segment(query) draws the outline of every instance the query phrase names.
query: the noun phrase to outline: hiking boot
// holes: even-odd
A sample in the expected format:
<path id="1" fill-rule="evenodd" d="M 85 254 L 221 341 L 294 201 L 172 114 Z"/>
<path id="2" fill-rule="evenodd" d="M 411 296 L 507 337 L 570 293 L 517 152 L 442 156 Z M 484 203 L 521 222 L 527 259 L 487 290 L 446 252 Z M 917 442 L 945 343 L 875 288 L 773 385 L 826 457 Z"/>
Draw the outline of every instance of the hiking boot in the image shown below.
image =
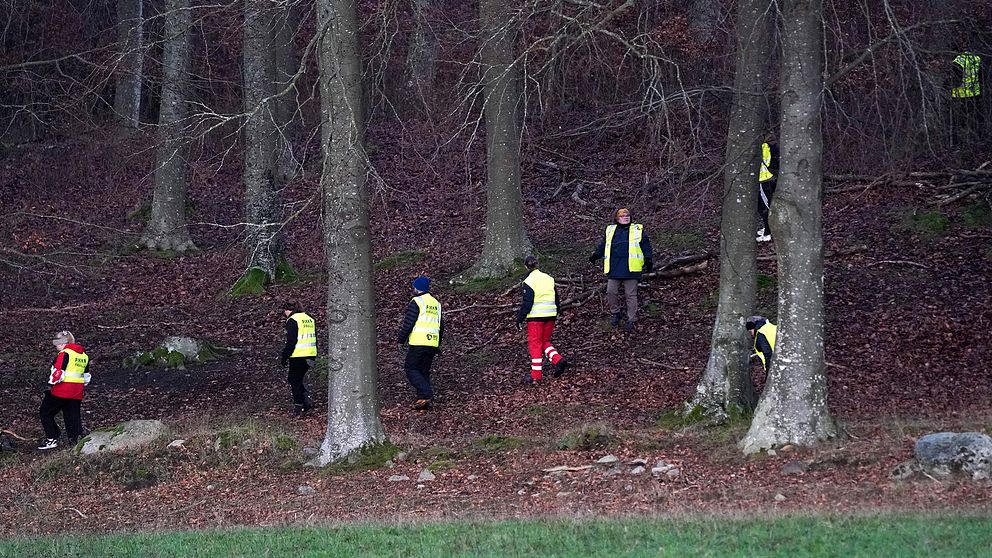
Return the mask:
<path id="1" fill-rule="evenodd" d="M 301 405 L 294 405 L 293 410 L 293 416 L 297 418 L 304 418 L 309 410 L 309 407 Z"/>
<path id="2" fill-rule="evenodd" d="M 411 409 L 418 410 L 428 410 L 431 406 L 431 399 L 419 399 L 415 401 Z"/>
<path id="3" fill-rule="evenodd" d="M 635 326 L 635 322 L 629 321 L 624 325 L 624 331 L 630 333 L 628 332 L 633 332 Z"/>
<path id="4" fill-rule="evenodd" d="M 39 444 L 37 448 L 39 450 L 49 450 L 57 448 L 58 444 L 57 439 L 47 438 L 42 440 Z"/>
<path id="5" fill-rule="evenodd" d="M 621 313 L 617 313 L 613 315 L 610 323 L 612 327 L 618 327 L 620 323 L 621 319 Z"/>
<path id="6" fill-rule="evenodd" d="M 522 381 L 522 385 L 528 386 L 529 385 L 536 385 L 540 383 L 540 379 L 535 379 L 530 376 L 525 376 Z"/>
<path id="7" fill-rule="evenodd" d="M 560 377 L 567 369 L 569 365 L 566 359 L 562 358 L 556 366 L 553 372 L 553 377 Z"/>
<path id="8" fill-rule="evenodd" d="M 771 240 L 772 238 L 770 234 L 763 234 L 757 236 L 756 239 L 757 242 L 767 242 Z"/>

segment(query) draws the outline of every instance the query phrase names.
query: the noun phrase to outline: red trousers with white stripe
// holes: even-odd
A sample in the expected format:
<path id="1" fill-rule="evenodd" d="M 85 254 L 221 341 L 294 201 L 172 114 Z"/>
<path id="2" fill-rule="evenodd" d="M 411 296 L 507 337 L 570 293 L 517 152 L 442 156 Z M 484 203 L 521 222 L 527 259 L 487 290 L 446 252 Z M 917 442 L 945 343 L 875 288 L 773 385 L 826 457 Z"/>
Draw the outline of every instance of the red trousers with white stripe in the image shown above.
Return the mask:
<path id="1" fill-rule="evenodd" d="M 531 360 L 531 367 L 530 372 L 532 380 L 540 380 L 542 377 L 542 366 L 544 357 L 547 357 L 552 364 L 556 365 L 562 358 L 555 348 L 551 343 L 551 338 L 555 325 L 555 321 L 527 321 L 528 341 L 528 347 Z"/>

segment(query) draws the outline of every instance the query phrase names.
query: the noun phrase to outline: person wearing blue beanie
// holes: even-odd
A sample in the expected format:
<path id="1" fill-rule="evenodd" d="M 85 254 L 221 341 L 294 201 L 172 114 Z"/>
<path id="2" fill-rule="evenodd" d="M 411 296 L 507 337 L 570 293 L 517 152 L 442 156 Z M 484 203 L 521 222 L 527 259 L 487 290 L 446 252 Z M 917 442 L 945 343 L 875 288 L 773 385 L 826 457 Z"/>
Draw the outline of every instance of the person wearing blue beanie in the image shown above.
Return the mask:
<path id="1" fill-rule="evenodd" d="M 428 277 L 420 276 L 412 280 L 413 297 L 407 307 L 396 339 L 401 346 L 407 345 L 404 367 L 407 378 L 416 391 L 416 399 L 413 405 L 414 410 L 428 410 L 433 403 L 433 391 L 430 381 L 430 369 L 434 358 L 440 351 L 440 345 L 443 334 L 442 310 L 440 302 L 429 293 L 430 281 Z"/>

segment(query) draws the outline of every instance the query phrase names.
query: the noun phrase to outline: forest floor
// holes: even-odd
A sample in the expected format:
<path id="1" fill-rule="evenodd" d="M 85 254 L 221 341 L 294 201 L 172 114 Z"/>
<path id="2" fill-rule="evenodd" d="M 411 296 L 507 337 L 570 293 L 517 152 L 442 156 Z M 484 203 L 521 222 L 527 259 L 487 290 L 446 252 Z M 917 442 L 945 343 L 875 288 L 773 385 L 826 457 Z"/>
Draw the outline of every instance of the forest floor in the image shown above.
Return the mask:
<path id="1" fill-rule="evenodd" d="M 199 528 L 238 525 L 311 524 L 356 520 L 412 521 L 469 518 L 723 514 L 745 516 L 791 513 L 950 510 L 988 512 L 992 503 L 992 486 L 986 483 L 889 480 L 889 471 L 910 457 L 915 439 L 932 431 L 988 430 L 991 426 L 992 224 L 987 201 L 973 200 L 937 209 L 927 188 L 879 185 L 824 195 L 825 286 L 829 405 L 843 435 L 818 447 L 745 458 L 735 446 L 748 425 L 677 428 L 659 420 L 689 397 L 707 358 L 718 283 L 717 258 L 696 274 L 645 281 L 640 288 L 641 318 L 633 334 L 612 329 L 602 293 L 560 317 L 553 342 L 574 366 L 565 375 L 536 386 L 519 385 L 528 367 L 525 335 L 513 328 L 512 306 L 520 297 L 512 282 L 456 288 L 447 281 L 471 265 L 482 243 L 485 194 L 479 183 L 461 184 L 458 165 L 393 168 L 379 162 L 387 188 L 377 185 L 373 205 L 381 418 L 391 441 L 404 452 L 391 466 L 361 471 L 326 471 L 303 466 L 306 451 L 320 445 L 326 425 L 326 410 L 300 420 L 291 417 L 285 374 L 278 361 L 284 329 L 277 301 L 298 298 L 323 326 L 326 290 L 315 182 L 304 178 L 285 193 L 285 202 L 301 213 L 287 228 L 290 258 L 304 277 L 299 283 L 273 287 L 264 295 L 229 299 L 222 296 L 243 270 L 236 229 L 242 204 L 237 161 L 192 179 L 190 221 L 200 253 L 182 257 L 129 254 L 121 248 L 141 230 L 140 214 L 127 217 L 149 192 L 146 160 L 123 141 L 26 147 L 6 159 L 0 194 L 6 217 L 0 229 L 4 252 L 28 254 L 0 275 L 0 363 L 4 376 L 0 425 L 33 439 L 42 436 L 37 416 L 57 329 L 71 329 L 90 355 L 93 380 L 83 404 L 85 426 L 93 430 L 131 419 L 162 419 L 185 447 L 86 459 L 65 450 L 38 452 L 30 442 L 0 456 L 0 532 L 5 536 L 64 532 Z M 718 253 L 719 178 L 695 185 L 701 192 L 642 191 L 634 197 L 624 184 L 641 184 L 636 165 L 605 149 L 587 163 L 597 169 L 579 205 L 532 161 L 525 165 L 525 203 L 530 236 L 567 297 L 605 281 L 586 259 L 615 207 L 627 206 L 651 236 L 658 262 L 687 253 Z M 414 275 L 429 274 L 446 312 L 447 338 L 432 373 L 438 396 L 432 411 L 415 412 L 394 338 Z M 167 334 L 203 337 L 237 351 L 223 360 L 182 370 L 136 369 L 122 364 L 127 356 L 154 348 Z M 757 314 L 776 315 L 774 243 L 762 243 Z M 326 380 L 315 370 L 308 377 L 318 409 L 326 409 Z M 650 473 L 659 460 L 678 468 L 678 475 Z M 607 435 L 582 444 L 573 435 L 591 429 Z M 608 454 L 620 459 L 614 466 L 595 462 Z M 426 468 L 435 479 L 417 480 Z M 546 472 L 561 465 L 575 470 Z"/>

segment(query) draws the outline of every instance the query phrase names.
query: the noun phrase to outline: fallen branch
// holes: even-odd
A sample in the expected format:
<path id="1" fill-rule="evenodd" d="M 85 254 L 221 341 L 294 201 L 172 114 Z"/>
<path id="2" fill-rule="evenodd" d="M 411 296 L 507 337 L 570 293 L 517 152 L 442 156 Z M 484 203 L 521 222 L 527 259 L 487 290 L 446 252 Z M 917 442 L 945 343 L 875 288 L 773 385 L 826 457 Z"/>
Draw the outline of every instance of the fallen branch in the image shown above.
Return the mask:
<path id="1" fill-rule="evenodd" d="M 4 434 L 8 435 L 20 441 L 27 441 L 27 439 L 18 435 L 18 434 L 8 429 L 3 429 L 1 432 Z"/>
<path id="2" fill-rule="evenodd" d="M 833 251 L 829 250 L 824 252 L 824 258 L 843 256 L 851 255 L 857 253 L 867 251 L 867 246 L 862 245 L 852 247 Z M 777 261 L 777 255 L 773 254 L 774 255 L 761 256 L 757 257 L 757 261 Z"/>
<path id="3" fill-rule="evenodd" d="M 60 511 L 68 511 L 66 510 L 72 511 L 78 514 L 81 518 L 85 519 L 88 517 L 87 516 L 77 509 L 72 507 L 65 507 Z"/>
<path id="4" fill-rule="evenodd" d="M 680 367 L 661 363 L 645 358 L 638 358 L 637 360 L 642 363 L 660 367 L 672 370 L 680 370 L 678 371 L 688 370 L 688 367 Z"/>
<path id="5" fill-rule="evenodd" d="M 929 270 L 931 268 L 926 265 L 911 261 L 907 260 L 879 260 L 870 265 L 879 265 L 883 264 L 900 265 L 908 265 L 918 267 Z"/>
<path id="6" fill-rule="evenodd" d="M 476 308 L 485 309 L 502 309 L 515 307 L 519 305 L 515 303 L 507 303 L 505 304 L 497 304 L 493 305 L 481 304 L 474 304 L 464 307 L 448 310 L 444 310 L 444 314 L 450 314 L 457 313 Z"/>
<path id="7" fill-rule="evenodd" d="M 500 332 L 499 331 L 500 328 L 497 328 L 497 332 L 492 335 L 489 339 L 479 345 L 473 346 L 463 350 L 462 353 L 470 353 L 477 350 L 490 345 L 498 336 Z"/>

